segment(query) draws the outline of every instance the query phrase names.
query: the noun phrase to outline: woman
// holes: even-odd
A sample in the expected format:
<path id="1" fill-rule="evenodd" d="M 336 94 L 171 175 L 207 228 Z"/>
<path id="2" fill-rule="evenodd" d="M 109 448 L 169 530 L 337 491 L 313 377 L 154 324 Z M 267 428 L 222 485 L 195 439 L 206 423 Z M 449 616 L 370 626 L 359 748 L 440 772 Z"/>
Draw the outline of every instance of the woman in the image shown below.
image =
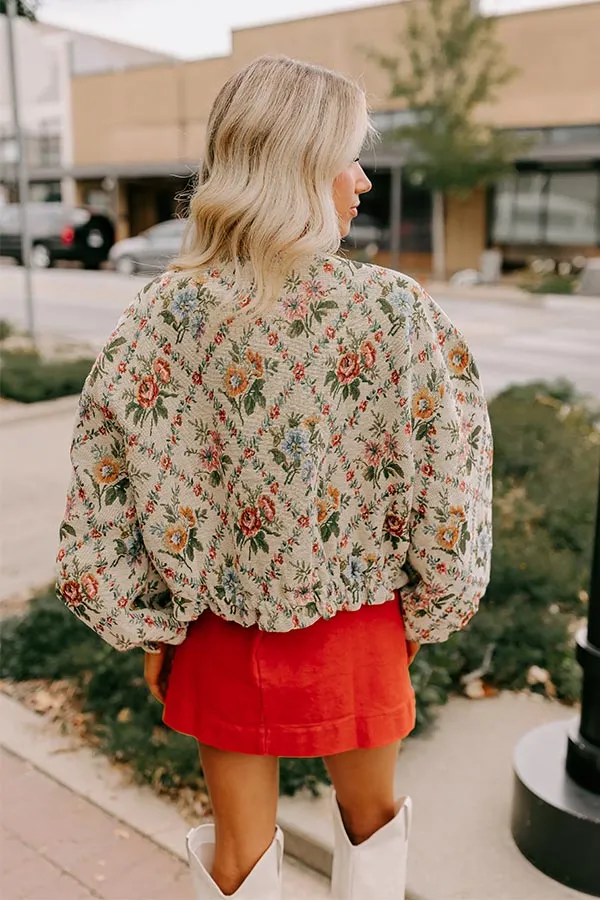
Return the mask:
<path id="1" fill-rule="evenodd" d="M 282 834 L 276 826 L 279 756 L 323 756 L 334 786 L 335 853 L 332 894 L 341 900 L 394 900 L 404 897 L 411 800 L 393 796 L 398 744 L 414 727 L 415 708 L 408 667 L 420 643 L 442 641 L 472 618 L 489 577 L 491 436 L 478 371 L 462 336 L 416 282 L 392 271 L 334 256 L 370 184 L 357 158 L 371 130 L 364 94 L 353 82 L 325 69 L 280 57 L 258 59 L 228 81 L 217 97 L 209 119 L 204 167 L 191 206 L 183 254 L 170 271 L 144 288 L 123 316 L 85 383 L 72 450 L 74 471 L 61 537 L 59 592 L 72 611 L 117 649 L 145 648 L 145 677 L 171 728 L 197 737 L 216 822 L 190 831 L 188 845 L 198 900 L 228 896 L 249 900 L 281 899 Z"/>

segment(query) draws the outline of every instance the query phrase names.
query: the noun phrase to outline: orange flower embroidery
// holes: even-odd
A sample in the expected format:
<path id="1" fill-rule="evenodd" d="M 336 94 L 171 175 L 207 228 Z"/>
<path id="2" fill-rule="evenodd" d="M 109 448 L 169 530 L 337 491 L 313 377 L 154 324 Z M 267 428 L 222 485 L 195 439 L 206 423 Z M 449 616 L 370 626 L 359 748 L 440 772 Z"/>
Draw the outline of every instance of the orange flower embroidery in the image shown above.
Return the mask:
<path id="1" fill-rule="evenodd" d="M 453 523 L 448 523 L 447 525 L 441 526 L 437 529 L 437 537 L 439 542 L 442 547 L 448 550 L 452 550 L 458 541 L 459 535 L 459 529 L 457 525 Z"/>
<path id="2" fill-rule="evenodd" d="M 317 505 L 318 513 L 317 520 L 320 525 L 323 522 L 327 519 L 329 511 L 329 506 L 327 501 L 321 499 L 317 501 Z"/>
<path id="3" fill-rule="evenodd" d="M 101 459 L 94 468 L 94 477 L 97 482 L 105 485 L 114 484 L 118 479 L 120 474 L 121 468 L 119 460 L 113 457 L 106 456 Z"/>
<path id="4" fill-rule="evenodd" d="M 330 502 L 334 509 L 339 509 L 339 499 L 340 493 L 338 489 L 332 485 L 329 485 L 327 491 L 328 494 L 331 499 Z"/>
<path id="5" fill-rule="evenodd" d="M 167 528 L 165 535 L 165 544 L 168 550 L 180 553 L 185 549 L 188 539 L 188 534 L 186 526 L 182 524 L 178 524 Z"/>
<path id="6" fill-rule="evenodd" d="M 466 516 L 464 507 L 460 506 L 450 507 L 449 514 L 451 519 L 456 519 L 460 522 L 466 522 Z"/>
<path id="7" fill-rule="evenodd" d="M 195 515 L 193 511 L 190 507 L 185 507 L 181 506 L 179 509 L 179 514 L 181 518 L 185 520 L 190 528 L 195 526 L 196 522 Z"/>
<path id="8" fill-rule="evenodd" d="M 448 357 L 448 365 L 452 372 L 458 375 L 462 374 L 468 365 L 470 357 L 468 349 L 462 341 L 455 345 L 449 350 Z"/>
<path id="9" fill-rule="evenodd" d="M 412 410 L 414 418 L 423 420 L 427 420 L 431 418 L 435 411 L 435 401 L 431 392 L 425 388 L 421 388 L 417 393 L 413 400 Z"/>
<path id="10" fill-rule="evenodd" d="M 263 357 L 258 353 L 249 349 L 246 354 L 246 359 L 253 365 L 254 369 L 254 373 L 255 377 L 260 378 L 264 375 L 264 368 Z"/>
<path id="11" fill-rule="evenodd" d="M 229 397 L 235 397 L 243 393 L 247 389 L 249 381 L 247 374 L 244 370 L 236 366 L 229 366 L 225 375 L 225 390 Z"/>

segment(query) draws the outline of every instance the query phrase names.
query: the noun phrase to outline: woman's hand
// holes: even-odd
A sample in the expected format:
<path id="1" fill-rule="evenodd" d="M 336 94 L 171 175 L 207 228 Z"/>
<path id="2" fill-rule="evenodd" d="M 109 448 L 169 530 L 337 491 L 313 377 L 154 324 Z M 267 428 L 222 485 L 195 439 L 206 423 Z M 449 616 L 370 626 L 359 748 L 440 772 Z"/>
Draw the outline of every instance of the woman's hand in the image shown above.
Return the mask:
<path id="1" fill-rule="evenodd" d="M 420 644 L 412 641 L 406 641 L 407 646 L 408 656 L 408 665 L 410 666 L 414 660 L 420 648 Z"/>
<path id="2" fill-rule="evenodd" d="M 174 654 L 176 648 L 172 645 L 164 644 L 159 644 L 160 652 L 156 653 L 145 653 L 144 670 L 144 677 L 151 693 L 161 704 L 164 704 L 166 695 L 170 671 Z"/>

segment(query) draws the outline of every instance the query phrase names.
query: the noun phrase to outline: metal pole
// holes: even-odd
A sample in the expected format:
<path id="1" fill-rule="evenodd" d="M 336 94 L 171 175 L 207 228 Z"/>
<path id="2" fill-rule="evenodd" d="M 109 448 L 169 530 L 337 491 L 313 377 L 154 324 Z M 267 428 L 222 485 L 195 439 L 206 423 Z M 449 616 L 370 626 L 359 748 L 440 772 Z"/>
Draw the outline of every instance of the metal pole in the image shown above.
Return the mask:
<path id="1" fill-rule="evenodd" d="M 391 170 L 390 213 L 390 268 L 400 270 L 401 231 L 402 213 L 402 167 L 398 165 L 394 165 Z"/>
<path id="2" fill-rule="evenodd" d="M 583 677 L 580 718 L 577 727 L 572 728 L 569 737 L 566 764 L 567 772 L 580 786 L 598 795 L 600 808 L 600 482 L 599 480 L 597 509 L 587 627 L 582 629 L 577 636 L 577 658 L 583 670 Z"/>
<path id="3" fill-rule="evenodd" d="M 16 0 L 7 0 L 7 35 L 10 89 L 14 134 L 18 151 L 18 168 L 19 204 L 21 235 L 21 255 L 25 278 L 25 296 L 27 316 L 27 329 L 31 339 L 35 341 L 34 313 L 31 268 L 31 239 L 29 228 L 27 204 L 29 195 L 28 184 L 28 165 L 24 135 L 21 127 L 14 32 L 14 23 L 17 17 L 17 9 Z"/>

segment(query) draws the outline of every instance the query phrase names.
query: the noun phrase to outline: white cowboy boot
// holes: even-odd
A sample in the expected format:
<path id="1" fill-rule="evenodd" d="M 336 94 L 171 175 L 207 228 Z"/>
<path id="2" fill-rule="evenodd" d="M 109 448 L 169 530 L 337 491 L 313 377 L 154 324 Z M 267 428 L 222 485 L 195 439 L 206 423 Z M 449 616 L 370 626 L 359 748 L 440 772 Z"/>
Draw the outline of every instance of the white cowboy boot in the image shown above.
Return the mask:
<path id="1" fill-rule="evenodd" d="M 351 843 L 344 826 L 334 790 L 332 800 L 335 843 L 332 876 L 332 896 L 337 900 L 405 900 L 407 868 L 408 842 L 412 812 L 412 800 L 407 796 L 395 818 L 362 843 L 356 846 Z"/>
<path id="2" fill-rule="evenodd" d="M 283 835 L 281 829 L 277 827 L 273 842 L 238 889 L 233 895 L 225 896 L 210 875 L 214 859 L 215 841 L 215 832 L 214 825 L 208 824 L 191 829 L 187 836 L 188 855 L 194 886 L 196 900 L 219 900 L 224 897 L 229 896 L 234 900 L 283 900 L 282 885 Z"/>

